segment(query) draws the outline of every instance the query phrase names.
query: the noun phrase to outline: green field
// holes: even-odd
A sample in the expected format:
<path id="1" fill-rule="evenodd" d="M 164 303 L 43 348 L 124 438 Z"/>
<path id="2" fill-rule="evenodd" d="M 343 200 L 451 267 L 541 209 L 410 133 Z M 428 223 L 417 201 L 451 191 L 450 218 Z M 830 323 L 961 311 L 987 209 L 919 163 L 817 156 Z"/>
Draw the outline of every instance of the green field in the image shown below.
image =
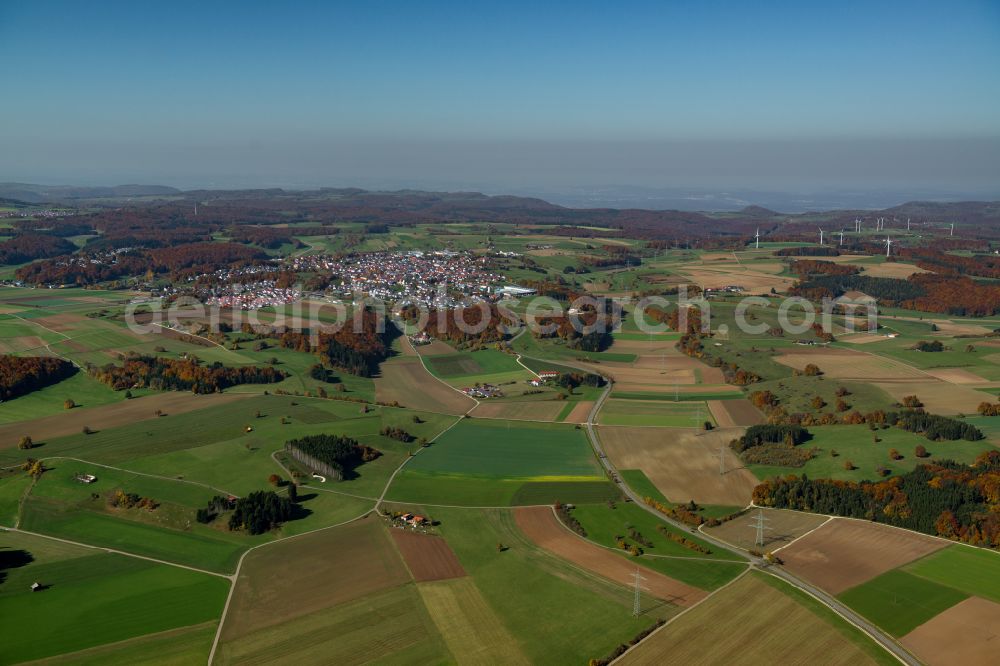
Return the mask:
<path id="1" fill-rule="evenodd" d="M 966 599 L 969 595 L 947 586 L 939 584 L 898 569 L 888 572 L 838 595 L 840 600 L 884 630 L 896 637 L 901 637 L 945 610 Z"/>
<path id="2" fill-rule="evenodd" d="M 557 500 L 565 502 L 601 501 L 618 496 L 598 468 L 583 430 L 569 425 L 475 419 L 463 419 L 410 461 L 389 488 L 389 500 L 477 506 L 505 506 L 513 504 L 546 504 Z"/>
<path id="3" fill-rule="evenodd" d="M 228 591 L 228 582 L 221 578 L 115 554 L 102 553 L 33 536 L 8 532 L 0 534 L 1 552 L 26 551 L 33 560 L 25 566 L 5 569 L 6 578 L 0 585 L 0 612 L 5 622 L 3 662 L 11 663 L 46 657 L 177 628 L 216 622 Z M 48 587 L 39 593 L 28 588 L 35 581 Z"/>
<path id="4" fill-rule="evenodd" d="M 970 464 L 980 453 L 993 447 L 985 441 L 971 442 L 963 440 L 931 442 L 922 436 L 893 427 L 876 431 L 879 443 L 873 443 L 873 433 L 865 426 L 840 426 L 811 426 L 807 429 L 813 434 L 813 438 L 799 446 L 818 449 L 817 456 L 807 462 L 803 467 L 797 468 L 757 465 L 750 465 L 749 469 L 759 478 L 763 479 L 778 475 L 805 474 L 813 478 L 828 478 L 859 481 L 877 478 L 876 468 L 881 465 L 897 475 L 911 470 L 919 463 L 935 459 L 950 459 Z M 925 459 L 916 458 L 913 451 L 917 445 L 923 445 L 930 456 Z M 900 460 L 891 460 L 887 452 L 894 447 L 904 457 Z M 848 460 L 858 469 L 849 471 L 844 467 Z"/>
<path id="5" fill-rule="evenodd" d="M 909 573 L 955 589 L 965 594 L 978 596 L 1000 603 L 1000 554 L 990 550 L 960 545 L 954 545 L 922 558 L 905 566 L 904 570 Z"/>
<path id="6" fill-rule="evenodd" d="M 629 546 L 638 543 L 628 535 L 629 529 L 635 529 L 653 545 L 643 547 L 642 563 L 678 580 L 699 588 L 709 590 L 715 589 L 728 582 L 744 571 L 746 566 L 730 553 L 716 549 L 693 534 L 676 529 L 635 504 L 622 502 L 612 508 L 605 504 L 582 505 L 575 508 L 571 514 L 583 525 L 589 539 L 620 552 L 622 557 L 631 557 L 617 548 L 617 541 L 620 536 Z M 703 553 L 686 547 L 664 536 L 658 528 L 661 527 L 672 534 L 685 537 L 711 552 Z"/>
<path id="7" fill-rule="evenodd" d="M 124 392 L 118 392 L 90 377 L 84 372 L 77 372 L 72 376 L 58 383 L 5 402 L 0 413 L 0 424 L 24 421 L 65 412 L 64 403 L 66 399 L 72 399 L 79 408 L 92 407 L 124 400 Z M 138 390 L 132 394 L 141 395 Z"/>
<path id="8" fill-rule="evenodd" d="M 511 634 L 517 638 L 522 651 L 534 663 L 561 664 L 579 664 L 607 654 L 619 643 L 627 640 L 654 622 L 657 617 L 668 617 L 677 612 L 676 607 L 644 597 L 642 607 L 646 609 L 639 618 L 631 617 L 632 592 L 626 588 L 587 573 L 541 550 L 526 539 L 514 523 L 513 515 L 507 510 L 469 510 L 436 508 L 433 515 L 441 521 L 441 531 L 482 594 Z M 503 552 L 496 551 L 498 541 L 508 548 Z"/>
<path id="9" fill-rule="evenodd" d="M 572 477 L 576 480 L 593 480 L 593 477 L 603 478 L 596 464 L 584 430 L 568 425 L 474 419 L 463 419 L 412 460 L 405 469 L 440 474 L 462 475 L 473 477 L 518 479 L 544 481 L 556 480 L 560 477 Z"/>
<path id="10" fill-rule="evenodd" d="M 437 356 L 426 356 L 422 359 L 430 373 L 454 387 L 459 388 L 470 387 L 478 383 L 499 385 L 503 388 L 507 385 L 521 385 L 522 390 L 524 381 L 533 378 L 532 374 L 518 363 L 514 355 L 492 349 L 483 349 L 472 352 L 462 352 Z"/>

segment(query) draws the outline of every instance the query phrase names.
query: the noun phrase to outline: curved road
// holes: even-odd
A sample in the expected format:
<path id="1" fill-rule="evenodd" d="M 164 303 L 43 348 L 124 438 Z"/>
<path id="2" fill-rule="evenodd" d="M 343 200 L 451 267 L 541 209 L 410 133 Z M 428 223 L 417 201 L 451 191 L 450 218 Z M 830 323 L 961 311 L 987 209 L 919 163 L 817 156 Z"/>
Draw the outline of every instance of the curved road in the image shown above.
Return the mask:
<path id="1" fill-rule="evenodd" d="M 749 554 L 700 531 L 697 535 L 717 547 L 751 562 L 752 567 L 778 577 L 821 602 L 850 623 L 865 633 L 901 662 L 910 666 L 921 666 L 920 662 L 891 637 L 827 593 L 801 580 L 779 566 L 770 565 L 761 558 Z M 611 392 L 614 383 L 606 377 L 607 385 L 591 410 L 585 425 L 591 445 L 606 472 L 623 494 L 638 506 L 665 522 L 684 531 L 690 530 L 690 526 L 670 518 L 645 503 L 641 497 L 626 484 L 604 451 L 594 427 L 598 413 Z M 523 356 L 533 360 L 552 363 L 590 373 L 594 371 L 559 361 L 551 361 L 528 356 Z"/>

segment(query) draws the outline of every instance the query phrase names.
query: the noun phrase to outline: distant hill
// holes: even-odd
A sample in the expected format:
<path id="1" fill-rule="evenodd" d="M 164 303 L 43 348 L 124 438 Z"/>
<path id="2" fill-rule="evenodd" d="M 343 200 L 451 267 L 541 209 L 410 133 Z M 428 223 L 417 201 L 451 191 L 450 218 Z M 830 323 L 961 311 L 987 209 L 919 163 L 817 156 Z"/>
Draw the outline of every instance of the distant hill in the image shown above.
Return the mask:
<path id="1" fill-rule="evenodd" d="M 782 214 L 764 207 L 753 205 L 749 205 L 738 211 L 740 215 L 755 218 L 770 218 L 779 216 Z"/>
<path id="2" fill-rule="evenodd" d="M 91 199 L 151 196 L 164 196 L 180 194 L 180 190 L 168 186 L 131 184 L 107 187 L 51 186 L 20 183 L 0 183 L 0 198 L 20 200 L 24 202 L 33 203 L 64 202 Z"/>
<path id="3" fill-rule="evenodd" d="M 802 213 L 781 213 L 761 205 L 747 205 L 731 212 L 698 212 L 689 210 L 603 207 L 570 208 L 535 197 L 508 195 L 488 195 L 478 192 L 440 192 L 415 190 L 373 191 L 356 188 L 324 188 L 309 190 L 289 190 L 278 188 L 231 190 L 182 190 L 159 185 L 127 185 L 105 187 L 47 186 L 0 182 L 0 197 L 37 204 L 48 203 L 76 206 L 98 217 L 86 219 L 104 232 L 119 225 L 155 228 L 165 219 L 194 222 L 188 232 L 198 235 L 208 226 L 240 224 L 265 225 L 294 222 L 325 224 L 337 222 L 380 223 L 390 225 L 461 222 L 546 225 L 552 234 L 598 238 L 616 234 L 648 239 L 672 239 L 678 242 L 707 237 L 751 237 L 758 228 L 767 235 L 814 234 L 819 226 L 829 231 L 850 228 L 857 217 L 869 225 L 875 217 L 887 217 L 887 229 L 904 228 L 909 216 L 916 229 L 941 229 L 954 222 L 959 227 L 975 227 L 980 237 L 1000 237 L 1000 202 L 911 202 L 882 210 L 839 209 Z M 111 213 L 111 209 L 128 209 L 127 214 Z"/>

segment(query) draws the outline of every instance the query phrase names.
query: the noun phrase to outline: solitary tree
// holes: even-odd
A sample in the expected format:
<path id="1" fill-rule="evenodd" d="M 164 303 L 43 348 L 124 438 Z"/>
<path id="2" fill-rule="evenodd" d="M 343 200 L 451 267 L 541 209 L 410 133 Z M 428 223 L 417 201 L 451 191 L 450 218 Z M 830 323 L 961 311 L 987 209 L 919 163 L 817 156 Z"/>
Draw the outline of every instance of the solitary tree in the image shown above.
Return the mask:
<path id="1" fill-rule="evenodd" d="M 278 486 L 281 481 L 281 477 L 275 473 L 271 473 L 268 478 L 268 482 L 273 486 Z"/>
<path id="2" fill-rule="evenodd" d="M 27 435 L 21 437 L 18 446 L 19 449 L 24 450 L 31 449 L 33 446 L 33 441 L 31 437 Z"/>
<path id="3" fill-rule="evenodd" d="M 76 403 L 71 399 L 66 399 L 63 404 L 64 408 L 65 409 L 70 410 L 68 409 L 73 409 L 76 405 Z"/>
<path id="4" fill-rule="evenodd" d="M 89 435 L 93 432 L 89 426 L 84 426 L 82 429 L 82 433 L 85 435 Z"/>
<path id="5" fill-rule="evenodd" d="M 929 455 L 924 445 L 917 445 L 914 452 L 915 456 L 919 458 L 925 458 Z"/>

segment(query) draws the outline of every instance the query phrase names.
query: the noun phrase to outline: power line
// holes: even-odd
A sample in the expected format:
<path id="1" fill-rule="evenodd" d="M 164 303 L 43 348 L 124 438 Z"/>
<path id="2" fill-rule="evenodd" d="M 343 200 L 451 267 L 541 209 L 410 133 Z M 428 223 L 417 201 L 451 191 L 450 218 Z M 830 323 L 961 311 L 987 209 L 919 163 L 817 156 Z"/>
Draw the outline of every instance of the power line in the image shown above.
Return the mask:
<path id="1" fill-rule="evenodd" d="M 757 518 L 749 525 L 756 529 L 755 545 L 762 547 L 764 546 L 765 529 L 769 529 L 766 524 L 770 521 L 764 517 L 763 509 L 759 509 Z"/>
<path id="2" fill-rule="evenodd" d="M 640 582 L 646 580 L 646 578 L 642 576 L 638 567 L 637 567 L 636 572 L 630 575 L 635 579 L 634 594 L 633 617 L 639 617 L 641 610 L 641 592 L 644 588 Z"/>

